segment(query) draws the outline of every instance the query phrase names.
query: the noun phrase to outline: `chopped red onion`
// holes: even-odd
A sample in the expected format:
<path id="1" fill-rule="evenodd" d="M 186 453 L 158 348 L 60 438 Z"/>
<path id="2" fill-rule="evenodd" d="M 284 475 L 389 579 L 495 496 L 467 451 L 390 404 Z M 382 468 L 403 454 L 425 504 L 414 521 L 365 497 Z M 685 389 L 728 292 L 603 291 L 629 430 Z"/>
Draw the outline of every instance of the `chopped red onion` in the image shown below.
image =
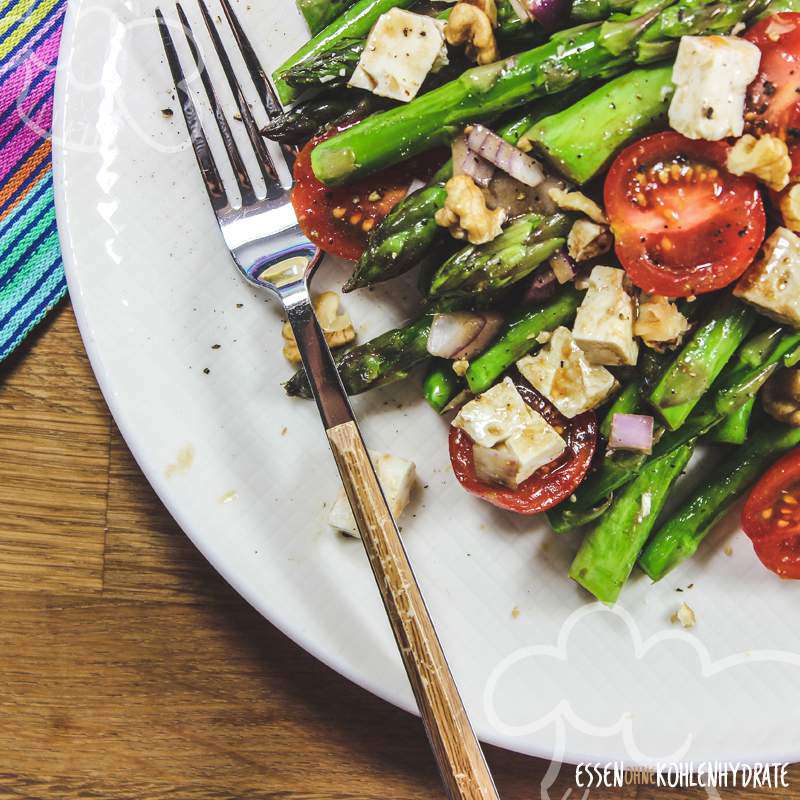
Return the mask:
<path id="1" fill-rule="evenodd" d="M 452 148 L 453 170 L 453 175 L 465 174 L 470 176 L 478 186 L 484 188 L 488 186 L 495 172 L 495 166 L 468 147 L 466 136 L 459 136 L 454 140 Z"/>
<path id="2" fill-rule="evenodd" d="M 453 312 L 434 315 L 427 343 L 427 351 L 434 356 L 456 360 L 469 358 L 485 349 L 499 331 L 503 323 L 502 315 L 491 312 Z"/>
<path id="3" fill-rule="evenodd" d="M 528 155 L 510 144 L 487 128 L 481 125 L 474 125 L 467 138 L 468 148 L 527 186 L 534 187 L 541 184 L 545 177 L 545 173 L 540 164 Z"/>
<path id="4" fill-rule="evenodd" d="M 572 5 L 572 0 L 529 0 L 528 5 L 528 10 L 531 17 L 535 20 L 546 30 L 551 31 L 561 26 L 568 21 Z"/>
<path id="5" fill-rule="evenodd" d="M 414 178 L 411 182 L 408 188 L 406 193 L 406 197 L 410 196 L 426 186 L 427 184 L 423 181 L 419 180 L 418 178 Z"/>
<path id="6" fill-rule="evenodd" d="M 576 268 L 575 263 L 564 249 L 559 249 L 549 260 L 549 264 L 559 284 L 566 284 L 574 279 L 576 272 Z"/>
<path id="7" fill-rule="evenodd" d="M 531 21 L 531 17 L 525 4 L 522 0 L 508 0 L 513 10 L 521 22 L 528 23 Z"/>
<path id="8" fill-rule="evenodd" d="M 653 416 L 645 415 L 614 413 L 612 420 L 612 424 L 608 447 L 613 450 L 626 450 L 644 453 L 652 453 L 654 420 Z"/>
<path id="9" fill-rule="evenodd" d="M 527 279 L 528 283 L 522 296 L 521 303 L 525 305 L 542 302 L 552 298 L 555 294 L 557 289 L 557 285 L 556 277 L 552 268 L 548 265 L 543 265 L 535 270 L 531 276 Z"/>

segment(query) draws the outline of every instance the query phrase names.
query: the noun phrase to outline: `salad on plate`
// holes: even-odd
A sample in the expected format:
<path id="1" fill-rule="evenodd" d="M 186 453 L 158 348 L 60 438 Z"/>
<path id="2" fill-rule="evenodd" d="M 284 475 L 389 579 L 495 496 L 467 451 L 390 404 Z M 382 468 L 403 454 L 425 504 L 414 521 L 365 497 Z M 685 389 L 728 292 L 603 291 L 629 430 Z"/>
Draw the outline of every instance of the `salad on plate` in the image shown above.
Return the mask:
<path id="1" fill-rule="evenodd" d="M 421 391 L 433 411 L 447 418 L 452 472 L 465 491 L 512 514 L 545 514 L 555 535 L 580 528 L 584 537 L 568 574 L 601 602 L 614 603 L 636 565 L 656 582 L 693 555 L 723 514 L 743 496 L 742 525 L 763 565 L 784 579 L 800 579 L 800 12 L 787 0 L 464 0 L 452 3 L 405 0 L 297 0 L 314 36 L 272 76 L 286 111 L 268 124 L 264 135 L 297 149 L 293 203 L 302 229 L 322 250 L 356 263 L 342 291 L 363 290 L 416 269 L 420 298 L 417 318 L 363 343 L 334 291 L 316 298 L 317 314 L 350 395 L 422 374 Z M 415 465 L 389 454 L 371 454 L 394 515 L 402 513 L 414 485 Z M 696 450 L 707 444 L 721 453 L 717 467 L 691 479 L 682 475 Z M 346 499 L 337 500 L 330 518 L 337 529 L 357 533 Z M 284 385 L 289 396 L 309 398 L 310 389 L 302 368 Z M 284 355 L 297 366 L 300 357 L 286 325 Z"/>

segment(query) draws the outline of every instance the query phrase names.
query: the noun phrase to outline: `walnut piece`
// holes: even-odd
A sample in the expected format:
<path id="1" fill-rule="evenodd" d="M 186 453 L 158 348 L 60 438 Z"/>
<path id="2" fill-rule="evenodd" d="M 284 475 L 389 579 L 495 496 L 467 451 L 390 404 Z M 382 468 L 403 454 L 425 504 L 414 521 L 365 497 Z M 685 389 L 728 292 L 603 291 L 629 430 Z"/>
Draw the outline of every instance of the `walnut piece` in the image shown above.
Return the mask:
<path id="1" fill-rule="evenodd" d="M 671 617 L 672 624 L 680 623 L 683 627 L 688 629 L 693 628 L 696 624 L 696 616 L 694 610 L 689 605 L 684 602 L 680 606 L 677 611 Z"/>
<path id="2" fill-rule="evenodd" d="M 587 219 L 578 219 L 573 225 L 568 235 L 567 242 L 567 247 L 570 257 L 579 262 L 595 258 L 609 251 L 613 243 L 613 238 L 607 226 L 595 223 Z"/>
<path id="3" fill-rule="evenodd" d="M 548 194 L 550 198 L 560 209 L 582 213 L 594 222 L 598 224 L 608 224 L 608 221 L 601 207 L 583 193 L 578 191 L 568 191 L 555 187 L 549 190 Z"/>
<path id="4" fill-rule="evenodd" d="M 452 367 L 455 374 L 460 377 L 464 377 L 468 371 L 469 365 L 469 361 L 463 358 L 453 362 Z"/>
<path id="5" fill-rule="evenodd" d="M 658 295 L 643 295 L 639 302 L 638 317 L 634 324 L 634 334 L 642 339 L 645 345 L 655 350 L 662 351 L 679 345 L 690 326 L 686 318 L 668 298 Z"/>
<path id="6" fill-rule="evenodd" d="M 444 207 L 435 213 L 435 220 L 439 226 L 450 228 L 452 235 L 458 239 L 467 238 L 471 244 L 483 244 L 493 240 L 502 232 L 502 226 L 506 218 L 506 212 L 502 209 L 489 210 L 483 193 L 469 175 L 459 175 L 450 179 L 446 185 L 447 196 Z"/>
<path id="7" fill-rule="evenodd" d="M 762 402 L 765 410 L 774 418 L 779 421 L 795 427 L 800 427 L 800 369 L 796 368 L 779 370 L 766 384 L 762 394 Z"/>
<path id="8" fill-rule="evenodd" d="M 313 302 L 315 313 L 329 348 L 339 347 L 354 341 L 356 334 L 350 317 L 347 312 L 339 312 L 340 297 L 336 292 L 331 291 L 320 294 Z M 286 321 L 282 328 L 282 336 L 284 340 L 283 355 L 291 364 L 301 364 L 301 359 L 294 334 L 290 324 Z"/>
<path id="9" fill-rule="evenodd" d="M 792 163 L 786 143 L 779 138 L 770 134 L 765 134 L 759 138 L 746 134 L 738 140 L 728 153 L 726 165 L 729 172 L 740 176 L 746 173 L 754 175 L 776 191 L 780 191 L 786 187 L 792 167 Z"/>
<path id="10" fill-rule="evenodd" d="M 497 6 L 495 0 L 460 0 L 460 1 L 476 7 L 485 13 L 489 19 L 494 29 L 497 27 Z"/>
<path id="11" fill-rule="evenodd" d="M 800 232 L 800 184 L 794 184 L 781 196 L 779 205 L 785 226 L 795 232 Z"/>
<path id="12" fill-rule="evenodd" d="M 469 58 L 481 65 L 489 64 L 498 60 L 500 56 L 495 37 L 490 15 L 476 5 L 466 2 L 459 2 L 454 7 L 447 21 L 445 29 L 445 37 L 448 43 L 453 46 L 466 45 L 466 53 Z"/>

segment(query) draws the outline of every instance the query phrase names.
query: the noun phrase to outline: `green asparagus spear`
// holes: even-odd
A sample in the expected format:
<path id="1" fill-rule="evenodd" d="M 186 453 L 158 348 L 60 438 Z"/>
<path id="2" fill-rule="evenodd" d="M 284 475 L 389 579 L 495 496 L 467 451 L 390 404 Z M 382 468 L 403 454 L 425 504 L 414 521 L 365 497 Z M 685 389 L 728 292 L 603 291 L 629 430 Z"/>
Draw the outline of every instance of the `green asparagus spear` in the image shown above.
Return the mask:
<path id="1" fill-rule="evenodd" d="M 710 440 L 717 443 L 740 445 L 746 441 L 751 417 L 756 403 L 754 397 L 734 412 L 726 417 L 710 434 Z"/>
<path id="2" fill-rule="evenodd" d="M 574 502 L 566 502 L 546 512 L 549 524 L 554 532 L 558 534 L 564 533 L 594 521 L 607 511 L 614 499 L 610 491 L 606 497 L 600 497 L 595 505 L 579 502 L 576 494 Z M 642 386 L 637 382 L 631 382 L 620 391 L 604 416 L 599 429 L 601 435 L 607 440 L 610 436 L 614 415 L 618 413 L 636 413 L 641 410 L 642 400 Z M 646 454 L 618 451 L 607 453 L 603 461 L 602 472 L 607 479 L 609 475 L 633 476 L 638 473 L 647 458 Z"/>
<path id="3" fill-rule="evenodd" d="M 273 83 L 282 103 L 286 104 L 295 99 L 298 93 L 297 89 L 286 82 L 283 75 L 291 70 L 294 75 L 297 66 L 302 62 L 325 63 L 319 57 L 341 47 L 345 43 L 358 48 L 363 50 L 363 40 L 379 17 L 394 7 L 407 8 L 416 0 L 359 0 L 298 50 L 273 73 Z"/>
<path id="4" fill-rule="evenodd" d="M 275 117 L 263 128 L 262 133 L 268 138 L 275 141 L 295 145 L 300 145 L 306 142 L 323 127 L 330 123 L 352 115 L 359 118 L 387 107 L 388 102 L 370 93 L 361 93 L 354 90 L 341 90 L 323 95 L 298 104 L 291 109 Z"/>
<path id="5" fill-rule="evenodd" d="M 541 333 L 553 330 L 561 325 L 569 324 L 574 317 L 584 294 L 578 291 L 571 284 L 563 287 L 557 296 L 542 307 L 521 311 L 508 325 L 495 344 L 472 362 L 466 374 L 467 383 L 471 392 L 478 394 L 489 389 L 507 369 L 537 346 L 536 338 Z"/>
<path id="6" fill-rule="evenodd" d="M 470 298 L 459 295 L 442 299 L 428 308 L 421 316 L 404 326 L 390 330 L 365 343 L 336 354 L 335 362 L 345 389 L 349 395 L 359 394 L 372 388 L 403 380 L 414 367 L 431 359 L 427 349 L 427 343 L 434 314 L 458 310 L 468 304 Z M 308 398 L 312 397 L 305 370 L 301 367 L 290 380 L 283 385 L 288 395 Z"/>
<path id="7" fill-rule="evenodd" d="M 609 495 L 635 478 L 639 473 L 643 465 L 661 456 L 666 455 L 685 444 L 709 433 L 729 415 L 751 399 L 787 356 L 800 351 L 800 332 L 784 329 L 775 345 L 758 365 L 736 365 L 723 374 L 712 392 L 706 396 L 692 413 L 682 427 L 675 431 L 666 432 L 655 444 L 652 456 L 645 459 L 637 456 L 623 461 L 605 458 L 596 471 L 587 478 L 576 491 L 568 506 L 563 504 L 548 514 L 548 518 L 555 531 L 561 532 L 569 529 L 567 522 L 561 518 L 562 510 L 569 510 L 573 515 L 589 511 L 607 500 Z"/>
<path id="8" fill-rule="evenodd" d="M 448 231 L 437 224 L 433 216 L 444 205 L 447 194 L 445 186 L 453 174 L 452 161 L 448 161 L 436 174 L 425 188 L 411 195 L 399 204 L 371 234 L 366 250 L 357 263 L 353 274 L 343 287 L 343 291 L 347 292 L 395 277 L 417 265 L 431 262 L 434 267 L 440 245 L 450 239 Z M 528 126 L 533 117 L 526 113 L 502 129 L 500 134 L 514 144 Z"/>
<path id="9" fill-rule="evenodd" d="M 276 76 L 295 88 L 314 86 L 323 87 L 331 81 L 337 84 L 347 83 L 358 61 L 358 57 L 353 55 L 362 51 L 366 38 L 355 38 L 348 41 L 345 46 L 353 46 L 352 51 L 341 53 L 337 45 L 322 50 L 286 69 L 286 64 L 276 72 Z M 498 0 L 496 34 L 504 48 L 528 49 L 546 38 L 542 29 L 519 17 L 511 0 Z M 334 23 L 341 14 L 356 2 L 355 0 L 297 0 L 313 34 L 318 34 L 327 26 Z M 570 20 L 575 23 L 604 20 L 614 11 L 627 10 L 633 5 L 627 0 L 612 4 L 604 0 L 574 0 Z M 448 8 L 436 16 L 441 19 L 446 19 L 452 9 Z M 326 59 L 330 56 L 332 60 L 329 64 Z"/>
<path id="10" fill-rule="evenodd" d="M 559 534 L 566 533 L 578 528 L 589 524 L 601 518 L 610 508 L 614 499 L 613 493 L 599 501 L 597 505 L 578 510 L 573 509 L 570 503 L 566 502 L 546 512 L 547 519 L 554 533 Z"/>
<path id="11" fill-rule="evenodd" d="M 452 292 L 435 300 L 426 313 L 410 325 L 390 331 L 337 357 L 336 364 L 348 394 L 357 394 L 373 387 L 405 378 L 411 368 L 431 358 L 427 350 L 428 338 L 434 314 L 439 311 L 452 311 L 476 302 L 487 295 L 489 288 L 501 288 L 509 278 L 500 276 L 500 268 L 495 265 L 496 271 L 491 272 L 483 253 L 493 256 L 497 251 L 494 241 L 480 247 L 468 246 L 465 251 L 470 257 L 463 260 L 465 270 L 469 270 L 469 259 L 474 259 L 486 276 L 475 283 L 464 284 L 459 292 Z M 535 312 L 522 316 L 523 326 L 518 321 L 510 335 L 519 337 L 520 330 L 532 332 L 534 337 L 543 330 L 551 330 L 574 316 L 579 301 L 575 291 L 571 285 L 562 291 L 561 299 Z M 558 213 L 540 226 L 535 247 L 543 248 L 554 241 L 559 248 L 565 241 L 554 234 L 564 231 L 566 217 Z M 289 395 L 312 396 L 302 368 L 285 386 Z M 535 342 L 525 342 L 520 359 Z M 512 269 L 520 268 L 516 262 Z M 508 330 L 505 337 L 508 341 Z"/>
<path id="12" fill-rule="evenodd" d="M 357 263 L 352 276 L 343 286 L 343 291 L 347 292 L 395 277 L 417 265 L 438 260 L 437 251 L 440 245 L 447 241 L 449 233 L 437 224 L 434 218 L 435 213 L 444 206 L 446 195 L 445 184 L 452 175 L 452 163 L 448 162 L 437 173 L 427 186 L 402 201 L 375 230 L 370 237 L 365 251 Z"/>
<path id="13" fill-rule="evenodd" d="M 448 161 L 429 182 L 428 186 L 403 200 L 371 234 L 365 252 L 359 260 L 352 276 L 342 288 L 346 292 L 393 278 L 420 264 L 425 267 L 437 267 L 437 252 L 451 241 L 448 231 L 435 224 L 434 215 L 444 205 L 446 197 L 445 183 L 454 175 L 452 161 Z M 512 120 L 498 128 L 498 134 L 514 145 L 537 119 L 560 110 L 581 96 L 579 92 L 573 91 L 540 101 L 527 113 L 515 115 Z"/>
<path id="14" fill-rule="evenodd" d="M 297 5 L 308 25 L 313 36 L 333 22 L 345 11 L 357 1 L 355 0 L 297 0 Z"/>
<path id="15" fill-rule="evenodd" d="M 444 263 L 434 275 L 428 294 L 432 299 L 461 289 L 477 294 L 495 292 L 524 278 L 565 244 L 573 220 L 562 213 L 546 217 L 536 214 L 527 214 L 513 222 L 495 240 L 483 245 L 469 245 L 455 254 Z"/>
<path id="16" fill-rule="evenodd" d="M 610 76 L 632 63 L 644 63 L 667 58 L 674 53 L 681 35 L 727 33 L 736 22 L 748 19 L 765 8 L 766 0 L 662 0 L 643 14 L 626 16 L 598 25 L 573 29 L 559 33 L 541 46 L 493 64 L 469 69 L 457 79 L 402 106 L 374 116 L 319 145 L 312 153 L 312 165 L 317 178 L 328 184 L 343 183 L 402 160 L 432 147 L 446 143 L 466 122 L 486 119 L 542 96 L 562 91 L 582 81 Z"/>
<path id="17" fill-rule="evenodd" d="M 674 87 L 671 80 L 672 66 L 668 65 L 640 69 L 625 73 L 596 90 L 571 107 L 537 122 L 523 137 L 522 144 L 529 143 L 564 175 L 579 184 L 584 184 L 600 173 L 624 145 L 664 122 Z"/>
<path id="18" fill-rule="evenodd" d="M 432 362 L 423 384 L 423 394 L 427 402 L 436 412 L 441 414 L 454 397 L 463 389 L 463 383 L 453 370 L 453 362 L 446 359 L 437 359 Z"/>
<path id="19" fill-rule="evenodd" d="M 675 356 L 670 350 L 659 351 L 648 347 L 642 347 L 640 353 L 638 365 L 642 378 L 642 396 L 648 394 L 661 378 Z M 690 301 L 681 299 L 678 303 L 678 308 L 690 325 L 690 330 L 694 328 L 705 315 L 708 310 L 711 298 L 707 296 Z M 641 413 L 649 413 L 647 410 Z"/>
<path id="20" fill-rule="evenodd" d="M 574 0 L 571 10 L 571 19 L 576 24 L 596 21 L 606 19 L 613 13 L 626 13 L 631 11 L 635 5 L 637 0 L 618 0 L 614 3 L 609 0 Z"/>
<path id="21" fill-rule="evenodd" d="M 800 429 L 769 422 L 753 436 L 751 440 L 720 466 L 721 471 L 707 481 L 660 527 L 644 550 L 639 561 L 640 567 L 655 581 L 660 580 L 680 563 L 694 554 L 701 543 L 720 518 L 778 456 L 800 444 Z"/>
<path id="22" fill-rule="evenodd" d="M 710 437 L 712 441 L 719 443 L 742 445 L 746 440 L 750 421 L 757 399 L 753 397 L 724 419 L 722 423 L 711 432 Z M 773 325 L 753 337 L 738 350 L 736 356 L 736 365 L 755 367 L 763 361 L 777 344 L 784 329 L 782 326 Z"/>
<path id="23" fill-rule="evenodd" d="M 311 89 L 323 89 L 327 91 L 346 86 L 361 57 L 365 44 L 364 39 L 352 39 L 348 38 L 336 42 L 327 49 L 317 54 L 310 56 L 287 69 L 280 76 L 280 85 L 288 86 L 290 91 L 297 93 Z"/>
<path id="24" fill-rule="evenodd" d="M 571 566 L 570 577 L 603 602 L 613 604 L 617 599 L 632 570 L 638 556 L 657 520 L 670 489 L 690 459 L 693 449 L 692 444 L 686 444 L 667 456 L 651 461 L 613 503 L 597 525 L 586 537 Z"/>
<path id="25" fill-rule="evenodd" d="M 632 381 L 627 384 L 618 392 L 611 405 L 606 412 L 599 428 L 599 432 L 605 439 L 609 439 L 610 437 L 613 420 L 615 414 L 636 414 L 641 405 L 641 388 L 638 381 Z"/>
<path id="26" fill-rule="evenodd" d="M 649 395 L 648 400 L 670 430 L 679 428 L 714 381 L 747 335 L 756 318 L 755 311 L 726 294 L 713 310 L 708 320 L 700 326 Z"/>

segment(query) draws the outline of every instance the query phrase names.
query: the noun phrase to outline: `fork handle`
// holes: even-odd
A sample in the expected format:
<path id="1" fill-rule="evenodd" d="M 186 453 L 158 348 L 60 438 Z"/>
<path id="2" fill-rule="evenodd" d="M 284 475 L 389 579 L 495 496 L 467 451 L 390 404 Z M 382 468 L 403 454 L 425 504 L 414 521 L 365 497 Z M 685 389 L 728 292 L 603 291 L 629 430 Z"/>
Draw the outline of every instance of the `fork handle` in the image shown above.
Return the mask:
<path id="1" fill-rule="evenodd" d="M 379 485 L 360 433 L 354 420 L 329 429 L 327 435 L 386 609 L 437 762 L 451 800 L 498 800 L 498 795 L 479 743 L 472 729 L 397 529 Z"/>
<path id="2" fill-rule="evenodd" d="M 340 475 L 365 548 L 449 798 L 453 800 L 499 800 L 490 771 L 470 723 L 395 523 L 381 489 L 330 352 L 312 310 L 307 291 L 303 288 L 288 302 L 284 302 Z"/>

